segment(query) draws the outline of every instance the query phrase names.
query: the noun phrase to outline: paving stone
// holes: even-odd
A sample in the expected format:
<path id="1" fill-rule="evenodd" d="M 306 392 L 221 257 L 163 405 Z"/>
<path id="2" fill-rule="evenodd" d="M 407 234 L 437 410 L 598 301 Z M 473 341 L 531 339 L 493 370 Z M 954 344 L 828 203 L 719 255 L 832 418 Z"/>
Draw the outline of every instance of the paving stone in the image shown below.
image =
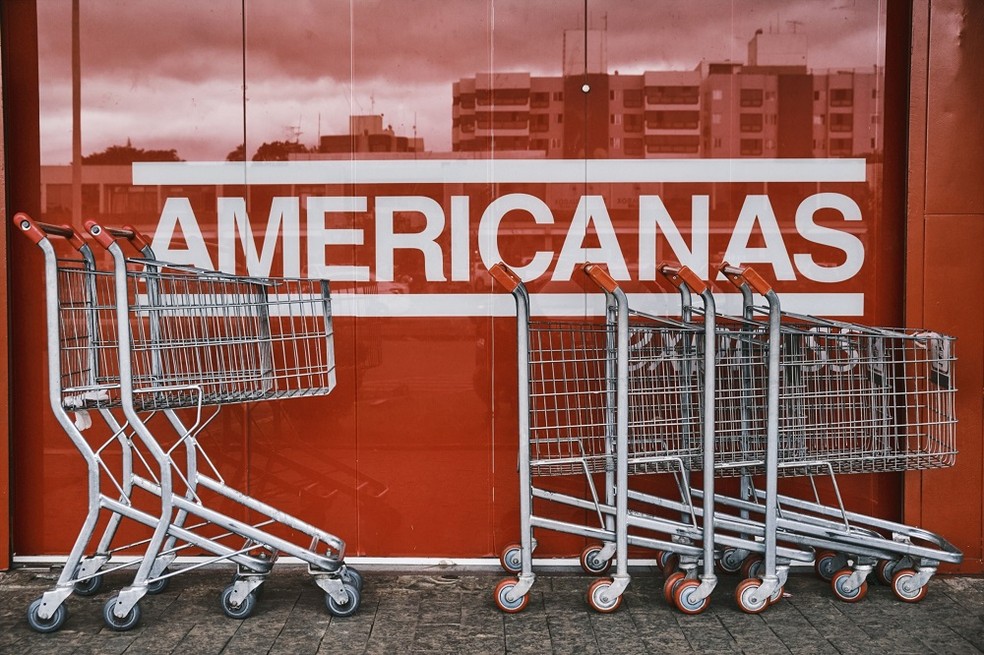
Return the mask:
<path id="1" fill-rule="evenodd" d="M 18 570 L 0 575 L 0 653 L 100 655 L 269 653 L 275 655 L 301 653 L 411 653 L 415 654 L 584 653 L 791 653 L 798 655 L 887 652 L 898 653 L 980 653 L 984 648 L 984 579 L 971 577 L 941 577 L 932 581 L 929 595 L 919 604 L 898 602 L 888 587 L 872 583 L 866 598 L 852 605 L 834 599 L 828 585 L 809 574 L 794 574 L 787 585 L 790 595 L 757 616 L 740 612 L 732 596 L 738 578 L 723 575 L 704 615 L 684 616 L 664 603 L 661 575 L 649 569 L 635 571 L 620 608 L 612 614 L 601 615 L 589 609 L 584 594 L 594 578 L 575 571 L 540 573 L 525 611 L 511 616 L 497 610 L 491 594 L 502 573 L 429 571 L 421 573 L 364 570 L 365 586 L 359 611 L 353 617 L 333 618 L 325 608 L 324 595 L 301 566 L 277 568 L 265 584 L 254 615 L 243 621 L 228 619 L 222 612 L 217 598 L 231 575 L 229 568 L 210 567 L 177 575 L 165 593 L 141 599 L 142 621 L 132 632 L 116 633 L 103 626 L 102 606 L 114 592 L 127 584 L 133 572 L 123 571 L 107 575 L 107 590 L 95 597 L 69 597 L 70 618 L 61 631 L 48 635 L 37 634 L 26 625 L 26 607 L 57 579 L 57 570 Z"/>
<path id="2" fill-rule="evenodd" d="M 642 655 L 649 652 L 643 639 L 638 632 L 633 616 L 630 612 L 621 610 L 611 614 L 603 615 L 591 613 L 588 617 L 595 635 L 596 640 L 602 653 L 619 653 L 627 655 L 636 654 Z"/>
<path id="3" fill-rule="evenodd" d="M 679 615 L 677 620 L 683 633 L 693 650 L 700 653 L 732 653 L 741 652 L 734 639 L 720 620 L 716 612 L 693 616 Z"/>

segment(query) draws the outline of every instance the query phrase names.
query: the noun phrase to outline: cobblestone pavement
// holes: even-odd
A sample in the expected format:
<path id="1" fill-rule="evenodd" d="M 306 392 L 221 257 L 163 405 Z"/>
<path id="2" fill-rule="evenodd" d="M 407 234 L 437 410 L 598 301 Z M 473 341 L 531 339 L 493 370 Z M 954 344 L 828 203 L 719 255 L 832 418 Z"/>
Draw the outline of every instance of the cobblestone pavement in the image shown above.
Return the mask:
<path id="1" fill-rule="evenodd" d="M 937 577 L 923 602 L 909 605 L 896 600 L 888 588 L 874 583 L 865 599 L 852 605 L 834 599 L 827 585 L 806 572 L 792 575 L 786 587 L 790 595 L 757 616 L 743 614 L 732 599 L 737 577 L 722 577 L 708 610 L 700 616 L 684 616 L 662 601 L 662 574 L 637 569 L 620 610 L 607 616 L 596 613 L 585 603 L 585 590 L 592 579 L 580 573 L 539 573 L 527 610 L 515 615 L 503 615 L 493 603 L 492 591 L 502 574 L 451 569 L 395 572 L 362 568 L 365 581 L 361 608 L 353 618 L 331 618 L 324 605 L 324 596 L 301 567 L 282 565 L 271 574 L 253 617 L 240 621 L 224 617 L 217 597 L 230 578 L 227 569 L 200 569 L 176 576 L 163 594 L 142 599 L 142 622 L 132 631 L 120 634 L 104 628 L 100 609 L 112 592 L 126 583 L 126 573 L 110 574 L 100 595 L 68 599 L 69 619 L 58 633 L 43 635 L 31 631 L 25 618 L 26 607 L 54 581 L 57 570 L 19 569 L 0 575 L 0 653 L 105 654 L 326 653 L 612 653 L 978 653 L 984 651 L 984 579 L 971 577 Z"/>

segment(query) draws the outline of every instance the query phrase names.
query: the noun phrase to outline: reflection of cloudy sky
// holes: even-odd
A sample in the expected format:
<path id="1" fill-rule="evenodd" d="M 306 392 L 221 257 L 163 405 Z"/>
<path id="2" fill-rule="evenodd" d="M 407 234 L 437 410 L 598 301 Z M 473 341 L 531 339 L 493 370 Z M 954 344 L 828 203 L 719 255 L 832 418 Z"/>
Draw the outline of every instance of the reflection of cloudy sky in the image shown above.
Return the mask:
<path id="1" fill-rule="evenodd" d="M 300 127 L 300 141 L 313 146 L 319 134 L 345 133 L 348 114 L 381 113 L 400 135 L 411 135 L 415 124 L 429 150 L 450 150 L 452 81 L 486 71 L 523 71 L 552 76 L 561 74 L 563 31 L 583 25 L 583 0 L 454 0 L 246 0 L 247 148 L 250 153 L 263 141 L 292 138 L 292 129 Z M 243 140 L 243 28 L 241 0 L 87 0 L 81 3 L 83 150 L 86 154 L 130 139 L 137 148 L 176 148 L 185 159 L 221 159 Z M 701 59 L 745 61 L 749 41 L 756 29 L 805 32 L 809 40 L 809 65 L 814 68 L 867 67 L 883 61 L 884 0 L 587 0 L 591 28 L 608 27 L 608 70 L 628 74 L 651 70 L 692 70 Z M 70 161 L 71 125 L 70 78 L 71 0 L 39 0 L 43 162 L 62 163 Z"/>

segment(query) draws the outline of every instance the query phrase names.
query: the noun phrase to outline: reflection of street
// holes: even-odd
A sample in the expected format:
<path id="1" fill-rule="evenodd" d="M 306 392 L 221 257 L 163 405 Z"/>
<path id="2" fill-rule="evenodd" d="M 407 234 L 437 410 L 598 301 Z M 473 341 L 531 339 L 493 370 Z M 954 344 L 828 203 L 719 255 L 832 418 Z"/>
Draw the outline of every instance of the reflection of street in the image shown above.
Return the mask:
<path id="1" fill-rule="evenodd" d="M 435 331 L 433 321 L 381 321 L 380 367 L 355 373 L 359 376 L 357 408 L 359 473 L 385 482 L 389 491 L 373 509 L 360 497 L 360 540 L 365 551 L 424 556 L 437 552 L 488 553 L 488 519 L 493 495 L 490 410 L 491 378 L 484 357 L 477 362 L 476 345 L 481 337 L 474 333 L 477 322 L 454 322 L 455 329 Z"/>
<path id="2" fill-rule="evenodd" d="M 148 28 L 124 12 L 104 12 L 106 0 L 94 0 L 81 24 L 83 45 L 108 38 L 109 48 L 93 49 L 82 70 L 84 89 L 113 88 L 129 79 L 119 67 L 140 73 L 143 94 L 82 94 L 85 111 L 119 119 L 87 125 L 86 147 L 115 158 L 88 158 L 73 172 L 64 142 L 71 130 L 51 117 L 68 115 L 54 54 L 70 41 L 56 2 L 38 2 L 38 32 L 47 47 L 40 52 L 43 162 L 40 195 L 44 218 L 60 223 L 76 212 L 111 223 L 134 223 L 169 249 L 204 266 L 273 275 L 328 275 L 338 299 L 361 295 L 340 338 L 339 387 L 325 402 L 301 400 L 227 412 L 222 459 L 261 494 L 333 527 L 339 519 L 363 553 L 448 552 L 462 539 L 458 552 L 485 552 L 489 515 L 493 524 L 515 507 L 515 417 L 502 409 L 515 395 L 515 366 L 494 370 L 489 319 L 444 318 L 443 311 L 482 314 L 487 308 L 464 309 L 456 296 L 470 296 L 471 308 L 496 295 L 484 268 L 498 258 L 524 267 L 542 253 L 537 292 L 572 296 L 580 291 L 569 266 L 577 258 L 624 265 L 629 292 L 652 294 L 655 263 L 672 259 L 705 269 L 720 260 L 763 265 L 788 292 L 869 295 L 866 313 L 894 316 L 897 294 L 884 292 L 884 271 L 896 271 L 900 249 L 884 247 L 898 221 L 881 213 L 881 161 L 884 138 L 884 2 L 849 11 L 803 0 L 783 4 L 783 17 L 810 21 L 762 26 L 764 1 L 745 2 L 750 11 L 718 16 L 695 3 L 666 0 L 642 3 L 603 2 L 604 30 L 595 6 L 591 17 L 540 2 L 496 14 L 496 63 L 488 73 L 487 11 L 462 4 L 422 42 L 413 27 L 427 11 L 401 16 L 354 4 L 356 22 L 334 21 L 324 5 L 297 9 L 307 20 L 250 4 L 250 134 L 243 134 L 247 43 L 217 40 L 215 55 L 233 57 L 209 72 L 191 66 L 185 87 L 158 83 L 171 57 L 194 55 L 195 46 L 122 35 Z M 625 163 L 711 166 L 733 160 L 737 178 L 751 162 L 860 158 L 869 165 L 864 182 L 591 181 L 584 156 L 608 172 Z M 371 101 L 329 91 L 308 97 L 303 135 L 297 105 L 283 91 L 313 71 L 328 83 L 368 88 L 352 71 L 379 81 Z M 209 161 L 243 167 L 254 154 L 291 172 L 274 183 L 208 181 L 199 167 Z M 204 35 L 225 33 L 247 14 L 222 16 L 193 4 L 160 7 L 160 25 L 197 24 Z M 158 161 L 156 149 L 196 170 L 192 180 L 136 181 L 131 163 Z M 366 173 L 405 160 L 416 165 L 447 159 L 445 172 L 421 179 L 367 182 Z M 826 208 L 800 218 L 798 209 L 819 194 L 839 193 L 860 206 L 863 222 Z M 508 180 L 522 161 L 541 171 L 578 163 L 576 180 Z M 292 175 L 326 161 L 360 171 L 354 180 Z M 292 51 L 305 41 L 287 36 L 300 26 L 329 37 L 321 50 Z M 368 26 L 388 47 L 349 50 L 347 45 Z M 408 55 L 442 52 L 425 66 L 405 66 Z M 36 462 L 22 485 L 31 490 L 49 462 Z M 471 161 L 482 175 L 448 182 Z M 280 62 L 276 78 L 263 79 L 267 55 Z M 851 276 L 850 255 L 864 255 L 865 268 Z M 849 278 L 836 283 L 808 275 L 817 272 Z M 81 201 L 75 202 L 73 173 L 81 174 Z M 504 35 L 514 41 L 511 53 L 500 49 Z M 492 449 L 509 449 L 493 466 Z"/>
<path id="3" fill-rule="evenodd" d="M 441 331 L 430 338 L 417 338 L 405 340 L 386 339 L 379 344 L 380 358 L 384 365 L 360 374 L 359 392 L 369 399 L 371 404 L 387 403 L 406 396 L 463 392 L 474 394 L 479 391 L 475 388 L 476 358 L 476 340 L 472 337 L 455 339 Z"/>
<path id="4" fill-rule="evenodd" d="M 325 502 L 336 497 L 344 502 L 354 502 L 357 493 L 377 498 L 387 493 L 387 487 L 381 482 L 361 475 L 340 456 L 314 457 L 316 453 L 343 454 L 349 449 L 336 447 L 333 443 L 337 437 L 327 432 L 312 434 L 299 427 L 282 403 L 269 403 L 269 412 L 265 406 L 257 406 L 249 414 L 249 430 L 257 443 L 275 443 L 278 436 L 290 435 L 305 446 L 309 456 L 300 460 L 289 456 L 292 449 L 264 448 L 261 454 L 251 458 L 251 467 L 258 471 L 262 482 L 275 485 L 279 490 L 267 492 L 281 495 L 285 493 L 306 495 Z"/>
<path id="5" fill-rule="evenodd" d="M 416 321 L 401 322 L 364 320 L 358 325 L 358 347 L 349 356 L 364 362 L 363 351 L 372 350 L 372 365 L 353 368 L 343 363 L 339 373 L 339 389 L 326 399 L 302 399 L 251 407 L 243 425 L 232 430 L 248 434 L 248 474 L 251 491 L 313 521 L 320 521 L 347 539 L 351 554 L 409 556 L 448 552 L 488 553 L 489 549 L 487 517 L 491 507 L 492 489 L 490 383 L 482 321 L 467 321 L 452 329 L 434 330 L 432 322 Z"/>

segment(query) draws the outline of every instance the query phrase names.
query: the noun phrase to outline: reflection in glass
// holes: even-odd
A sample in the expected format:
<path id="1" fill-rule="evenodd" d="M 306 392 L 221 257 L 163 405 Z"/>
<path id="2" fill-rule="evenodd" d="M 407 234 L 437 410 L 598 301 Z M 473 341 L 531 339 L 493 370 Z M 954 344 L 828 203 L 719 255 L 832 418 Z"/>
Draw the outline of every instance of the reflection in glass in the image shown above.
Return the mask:
<path id="1" fill-rule="evenodd" d="M 436 479 L 468 489 L 458 507 L 491 507 L 491 488 L 499 487 L 503 508 L 511 508 L 515 459 L 513 430 L 491 420 L 491 407 L 510 416 L 509 357 L 490 353 L 496 341 L 509 350 L 510 329 L 493 330 L 490 307 L 500 298 L 485 269 L 498 258 L 531 272 L 531 289 L 561 297 L 567 310 L 584 312 L 583 290 L 570 263 L 592 258 L 616 272 L 627 290 L 653 300 L 667 293 L 657 285 L 656 262 L 678 259 L 713 280 L 711 265 L 723 259 L 755 266 L 784 293 L 844 300 L 823 309 L 876 321 L 894 299 L 877 300 L 876 270 L 897 266 L 893 253 L 878 252 L 879 235 L 899 227 L 880 210 L 883 145 L 885 2 L 831 3 L 812 0 L 598 0 L 544 4 L 515 0 L 289 3 L 273 0 L 183 0 L 153 5 L 92 0 L 81 3 L 82 216 L 110 224 L 131 223 L 153 238 L 158 255 L 176 261 L 261 275 L 327 275 L 338 297 L 341 378 L 331 410 L 285 408 L 252 409 L 229 442 L 249 445 L 235 465 L 254 468 L 257 488 L 327 515 L 342 508 L 343 521 L 367 530 L 362 548 L 377 552 L 440 548 L 434 503 L 454 504 L 429 487 L 427 499 L 411 497 Z M 43 220 L 71 220 L 70 0 L 39 1 Z M 826 162 L 837 172 L 859 159 L 863 174 L 848 181 L 778 180 L 790 159 Z M 442 176 L 366 183 L 380 163 L 448 162 Z M 593 180 L 588 170 L 611 172 L 626 162 L 655 164 L 636 179 Z M 239 178 L 169 176 L 209 162 L 244 172 Z M 463 552 L 480 553 L 488 539 L 487 511 L 462 542 Z M 538 180 L 500 180 L 511 159 L 535 163 Z M 255 184 L 253 164 L 284 164 L 274 183 Z M 479 161 L 488 173 L 476 181 L 453 180 L 463 162 Z M 552 174 L 573 160 L 603 164 L 557 181 Z M 165 162 L 158 177 L 134 182 L 139 163 Z M 729 161 L 731 178 L 704 174 L 720 161 Z M 768 175 L 744 177 L 756 162 L 773 162 Z M 699 164 L 690 178 L 672 175 L 687 162 Z M 324 486 L 303 490 L 303 479 L 318 478 Z"/>

